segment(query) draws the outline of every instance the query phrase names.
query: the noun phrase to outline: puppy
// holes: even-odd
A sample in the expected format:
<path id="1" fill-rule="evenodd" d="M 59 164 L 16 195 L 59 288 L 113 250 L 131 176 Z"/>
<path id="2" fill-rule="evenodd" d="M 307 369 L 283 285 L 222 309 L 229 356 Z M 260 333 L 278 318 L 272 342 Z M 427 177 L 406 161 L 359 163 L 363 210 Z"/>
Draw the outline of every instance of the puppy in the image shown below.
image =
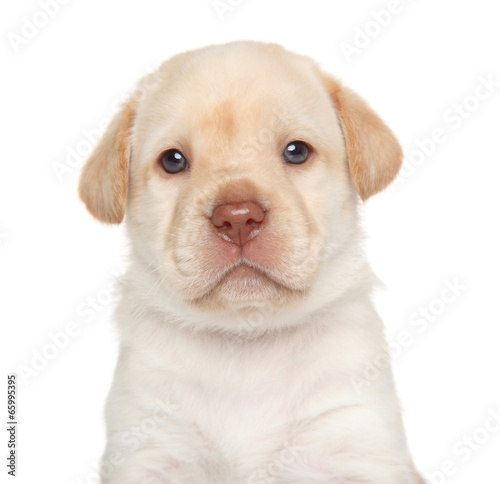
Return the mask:
<path id="1" fill-rule="evenodd" d="M 422 484 L 409 455 L 390 368 L 371 381 L 364 374 L 366 364 L 388 356 L 381 322 L 369 297 L 376 280 L 363 256 L 357 205 L 386 187 L 396 175 L 402 162 L 402 150 L 388 127 L 359 96 L 322 71 L 312 60 L 271 44 L 236 42 L 180 54 L 143 79 L 108 128 L 82 171 L 79 192 L 89 211 L 100 221 L 118 225 L 124 217 L 131 243 L 130 265 L 122 283 L 122 296 L 116 314 L 121 342 L 119 359 L 106 411 L 108 441 L 101 469 L 103 484 L 269 484 L 273 483 L 384 484 Z"/>

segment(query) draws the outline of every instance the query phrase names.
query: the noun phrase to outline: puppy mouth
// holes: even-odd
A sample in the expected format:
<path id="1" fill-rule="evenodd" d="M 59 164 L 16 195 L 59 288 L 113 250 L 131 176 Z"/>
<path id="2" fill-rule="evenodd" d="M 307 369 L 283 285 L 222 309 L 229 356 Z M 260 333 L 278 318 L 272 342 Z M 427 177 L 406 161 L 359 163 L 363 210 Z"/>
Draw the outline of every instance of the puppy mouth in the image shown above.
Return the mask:
<path id="1" fill-rule="evenodd" d="M 255 305 L 259 306 L 265 301 L 272 301 L 277 304 L 283 304 L 288 297 L 297 296 L 296 292 L 289 288 L 266 270 L 247 260 L 242 256 L 239 260 L 222 270 L 214 277 L 209 285 L 204 288 L 203 293 L 192 299 L 191 303 L 209 309 L 220 309 L 227 310 L 229 306 L 233 309 L 240 308 L 249 308 Z"/>
<path id="2" fill-rule="evenodd" d="M 236 285 L 242 283 L 252 283 L 252 285 L 258 284 L 260 280 L 263 283 L 267 282 L 279 287 L 286 287 L 280 280 L 267 270 L 248 260 L 242 255 L 238 261 L 221 271 L 210 286 L 207 292 L 211 292 L 218 286 L 225 282 L 233 283 Z"/>
<path id="3" fill-rule="evenodd" d="M 261 270 L 255 267 L 244 262 L 240 262 L 239 264 L 235 266 L 226 273 L 226 277 L 230 277 L 234 279 L 247 279 L 252 278 L 252 279 L 260 277 L 268 277 Z"/>
<path id="4" fill-rule="evenodd" d="M 224 270 L 222 272 L 215 282 L 214 286 L 220 283 L 220 282 L 229 278 L 236 281 L 238 280 L 253 279 L 261 279 L 263 278 L 268 279 L 278 284 L 278 282 L 268 271 L 260 267 L 256 264 L 248 260 L 243 255 L 239 260 Z"/>

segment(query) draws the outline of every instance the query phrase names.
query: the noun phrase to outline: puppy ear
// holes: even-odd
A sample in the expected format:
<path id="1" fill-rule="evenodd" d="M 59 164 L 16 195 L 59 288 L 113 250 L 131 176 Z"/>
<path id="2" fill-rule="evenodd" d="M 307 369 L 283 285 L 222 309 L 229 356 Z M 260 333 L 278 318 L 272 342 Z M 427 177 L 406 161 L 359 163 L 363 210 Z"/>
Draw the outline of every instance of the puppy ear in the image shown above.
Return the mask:
<path id="1" fill-rule="evenodd" d="M 79 183 L 79 194 L 90 213 L 102 222 L 117 224 L 121 222 L 124 216 L 128 183 L 128 172 L 130 153 L 130 134 L 135 114 L 136 102 L 132 100 L 125 104 L 119 113 L 113 118 L 103 136 L 84 166 Z"/>
<path id="2" fill-rule="evenodd" d="M 385 188 L 396 176 L 402 164 L 403 154 L 401 147 L 393 133 L 381 119 L 358 94 L 342 85 L 332 78 L 323 74 L 322 80 L 332 100 L 337 112 L 344 135 L 350 172 L 355 186 L 363 201 Z"/>

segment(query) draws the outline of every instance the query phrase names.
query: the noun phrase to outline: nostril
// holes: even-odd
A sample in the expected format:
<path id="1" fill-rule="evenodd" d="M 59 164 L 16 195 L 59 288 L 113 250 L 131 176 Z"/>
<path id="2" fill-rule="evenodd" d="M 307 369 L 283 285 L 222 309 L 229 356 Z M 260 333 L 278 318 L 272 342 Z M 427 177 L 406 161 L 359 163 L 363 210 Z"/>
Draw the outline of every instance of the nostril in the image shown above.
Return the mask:
<path id="1" fill-rule="evenodd" d="M 255 237 L 263 224 L 265 217 L 265 212 L 261 205 L 255 202 L 247 201 L 249 202 L 229 203 L 221 204 L 214 208 L 211 218 L 212 223 L 217 232 L 224 240 L 231 241 L 236 244 L 242 246 L 249 240 Z"/>

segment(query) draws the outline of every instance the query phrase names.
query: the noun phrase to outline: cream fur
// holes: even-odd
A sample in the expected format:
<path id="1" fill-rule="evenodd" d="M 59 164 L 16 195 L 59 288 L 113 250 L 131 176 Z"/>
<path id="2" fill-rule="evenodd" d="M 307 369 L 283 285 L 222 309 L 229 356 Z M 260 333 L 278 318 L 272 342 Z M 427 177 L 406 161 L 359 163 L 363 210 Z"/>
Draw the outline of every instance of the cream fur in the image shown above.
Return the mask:
<path id="1" fill-rule="evenodd" d="M 163 64 L 157 71 L 142 81 L 87 163 L 79 191 L 89 210 L 102 221 L 118 223 L 124 217 L 132 244 L 130 267 L 122 282 L 122 297 L 116 315 L 121 342 L 120 356 L 107 406 L 108 443 L 102 466 L 103 484 L 255 484 L 260 483 L 421 484 L 409 456 L 390 369 L 360 391 L 353 382 L 363 377 L 364 364 L 386 351 L 383 328 L 369 298 L 376 281 L 362 253 L 357 204 L 385 187 L 395 177 L 401 162 L 401 148 L 388 128 L 359 97 L 322 72 L 313 61 L 270 44 L 236 42 L 181 54 Z M 266 210 L 265 226 L 243 249 L 220 238 L 211 227 L 210 216 L 217 204 L 255 200 Z M 288 165 L 280 158 L 286 144 L 297 139 L 308 142 L 314 149 L 305 165 Z M 161 153 L 170 148 L 180 149 L 190 163 L 189 170 L 174 175 L 166 173 L 158 162 Z M 242 263 L 257 269 L 253 276 L 236 277 L 233 269 Z"/>

